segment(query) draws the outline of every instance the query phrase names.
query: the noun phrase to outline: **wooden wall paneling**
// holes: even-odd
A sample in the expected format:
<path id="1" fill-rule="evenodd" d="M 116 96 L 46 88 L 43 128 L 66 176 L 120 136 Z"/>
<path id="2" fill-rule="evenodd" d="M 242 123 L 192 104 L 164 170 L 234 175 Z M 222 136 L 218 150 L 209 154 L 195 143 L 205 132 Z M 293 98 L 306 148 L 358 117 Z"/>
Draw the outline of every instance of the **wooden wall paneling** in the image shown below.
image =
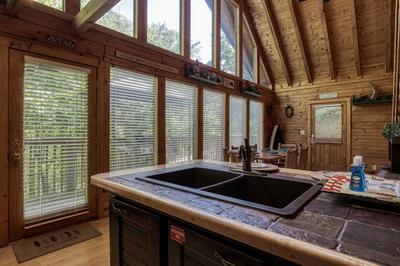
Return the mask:
<path id="1" fill-rule="evenodd" d="M 203 159 L 203 94 L 204 88 L 202 87 L 198 87 L 197 100 L 197 148 L 197 159 Z"/>
<path id="2" fill-rule="evenodd" d="M 192 52 L 190 51 L 191 45 L 191 38 L 190 34 L 191 26 L 190 27 L 191 22 L 190 17 L 191 19 L 191 12 L 190 14 L 191 9 L 190 7 L 191 1 L 189 0 L 181 0 L 181 39 L 181 52 L 186 60 L 190 60 L 191 56 L 190 53 Z"/>
<path id="3" fill-rule="evenodd" d="M 106 13 L 110 10 L 117 4 L 121 1 L 119 0 L 90 0 L 85 6 L 75 17 L 73 21 L 73 30 L 76 34 L 80 34 L 84 32 L 89 29 L 92 25 Z"/>
<path id="4" fill-rule="evenodd" d="M 304 65 L 305 70 L 307 77 L 308 83 L 312 83 L 314 81 L 313 80 L 309 64 L 309 60 L 304 47 L 304 41 L 302 35 L 302 29 L 299 24 L 298 19 L 297 10 L 295 10 L 295 3 L 292 2 L 296 0 L 287 0 L 289 9 L 290 16 L 293 23 L 295 35 L 299 46 L 301 55 Z"/>
<path id="5" fill-rule="evenodd" d="M 260 66 L 260 61 L 262 61 L 265 67 L 267 77 L 273 88 L 274 86 L 274 81 L 272 73 L 269 64 L 267 63 L 266 54 L 262 49 L 261 39 L 256 29 L 254 24 L 255 24 L 252 18 L 249 13 L 249 9 L 250 9 L 246 1 L 243 1 L 243 14 L 245 17 L 249 25 L 250 30 L 256 43 L 257 49 L 257 56 L 258 54 L 257 63 L 258 70 L 257 73 L 257 82 L 259 82 L 260 70 L 261 64 Z"/>
<path id="6" fill-rule="evenodd" d="M 157 154 L 158 158 L 157 163 L 160 164 L 165 164 L 166 162 L 166 143 L 165 120 L 165 78 L 166 77 L 158 76 L 157 89 L 157 96 L 158 94 L 157 101 L 158 112 L 157 129 Z"/>
<path id="7" fill-rule="evenodd" d="M 336 76 L 335 69 L 333 61 L 332 53 L 330 41 L 330 36 L 328 30 L 327 22 L 324 7 L 324 0 L 320 0 L 320 13 L 321 23 L 323 31 L 323 34 L 325 41 L 326 54 L 328 59 L 330 76 L 331 80 L 335 80 Z"/>
<path id="8" fill-rule="evenodd" d="M 81 8 L 81 4 L 80 0 L 64 0 L 65 10 L 66 13 L 69 14 L 74 15 L 78 14 Z"/>
<path id="9" fill-rule="evenodd" d="M 351 24 L 352 34 L 354 53 L 354 58 L 355 62 L 356 74 L 357 77 L 361 77 L 362 73 L 361 72 L 361 64 L 360 59 L 359 44 L 358 37 L 357 20 L 356 11 L 355 0 L 351 0 L 349 4 L 350 4 L 350 14 L 351 18 L 350 20 Z"/>
<path id="10" fill-rule="evenodd" d="M 214 22 L 213 20 L 214 26 L 214 36 L 213 47 L 214 47 L 213 51 L 213 55 L 214 67 L 218 70 L 220 70 L 221 59 L 221 55 L 220 51 L 221 47 L 220 40 L 221 42 L 221 0 L 214 0 L 215 7 L 214 8 Z"/>
<path id="11" fill-rule="evenodd" d="M 392 0 L 385 0 L 386 25 L 385 30 L 385 36 L 386 34 L 385 41 L 386 50 L 385 53 L 385 69 L 386 73 L 391 73 L 393 69 L 393 4 Z"/>
<path id="12" fill-rule="evenodd" d="M 109 113 L 110 101 L 109 97 L 110 93 L 110 65 L 105 63 L 106 62 L 101 62 L 98 68 L 98 78 L 97 101 L 97 173 L 105 172 L 109 171 Z M 100 218 L 107 216 L 109 211 L 108 207 L 108 193 L 101 188 L 97 188 L 96 195 L 97 193 L 97 217 Z"/>
<path id="13" fill-rule="evenodd" d="M 267 19 L 271 29 L 271 34 L 277 48 L 279 56 L 283 66 L 286 80 L 288 86 L 292 86 L 292 81 L 289 68 L 287 62 L 286 56 L 285 56 L 281 42 L 280 36 L 278 30 L 277 32 L 277 27 L 271 5 L 269 0 L 265 0 L 263 1 L 264 7 L 267 13 Z"/>
<path id="14" fill-rule="evenodd" d="M 0 102 L 0 126 L 2 129 L 0 132 L 0 146 L 2 147 L 0 150 L 0 247 L 4 246 L 8 244 L 8 206 L 9 202 L 8 187 L 9 182 L 8 179 L 8 125 L 9 114 L 8 111 L 8 96 L 9 58 L 9 48 L 6 42 L 0 44 L 0 95 L 2 95 Z"/>

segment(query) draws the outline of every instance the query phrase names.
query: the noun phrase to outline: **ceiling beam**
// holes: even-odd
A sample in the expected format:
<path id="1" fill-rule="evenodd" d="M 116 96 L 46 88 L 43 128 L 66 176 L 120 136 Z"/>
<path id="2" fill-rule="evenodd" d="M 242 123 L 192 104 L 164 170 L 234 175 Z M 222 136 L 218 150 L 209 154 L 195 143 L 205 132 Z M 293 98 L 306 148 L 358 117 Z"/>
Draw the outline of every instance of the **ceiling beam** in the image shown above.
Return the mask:
<path id="1" fill-rule="evenodd" d="M 313 78 L 310 70 L 310 66 L 306 52 L 304 46 L 304 42 L 302 38 L 302 32 L 298 22 L 298 20 L 295 9 L 293 1 L 297 1 L 295 0 L 287 0 L 290 14 L 292 22 L 293 22 L 294 28 L 295 33 L 304 65 L 305 70 L 307 77 L 308 82 L 311 83 L 313 82 Z"/>
<path id="2" fill-rule="evenodd" d="M 386 0 L 385 2 L 386 24 L 385 31 L 386 29 L 385 45 L 386 49 L 385 62 L 385 72 L 387 73 L 391 73 L 393 69 L 393 37 L 392 33 L 393 25 L 392 19 L 393 13 L 392 0 Z"/>
<path id="3" fill-rule="evenodd" d="M 287 62 L 283 49 L 281 42 L 281 39 L 278 31 L 277 30 L 277 25 L 275 21 L 275 18 L 272 11 L 272 7 L 270 5 L 270 0 L 264 0 L 262 2 L 266 11 L 267 15 L 267 20 L 270 27 L 272 36 L 278 51 L 278 53 L 284 69 L 285 76 L 288 86 L 292 86 L 292 81 Z"/>
<path id="4" fill-rule="evenodd" d="M 99 19 L 116 5 L 121 0 L 90 0 L 86 5 L 75 17 L 73 23 L 73 31 L 78 34 L 80 34 L 86 31 Z"/>
<path id="5" fill-rule="evenodd" d="M 355 0 L 351 0 L 350 3 L 350 12 L 351 20 L 350 18 L 351 25 L 353 42 L 354 56 L 355 61 L 356 75 L 357 77 L 361 77 L 362 73 L 361 72 L 361 64 L 360 59 L 359 44 L 358 37 L 357 22 L 356 13 Z"/>
<path id="6" fill-rule="evenodd" d="M 336 75 L 333 60 L 330 42 L 329 35 L 326 18 L 324 8 L 324 0 L 320 0 L 320 13 L 322 29 L 324 37 L 325 43 L 325 51 L 328 58 L 328 60 L 330 75 L 331 80 L 335 80 L 336 79 Z"/>
<path id="7" fill-rule="evenodd" d="M 247 1 L 243 1 L 243 12 L 245 17 L 247 21 L 252 35 L 256 43 L 258 55 L 261 60 L 262 61 L 266 71 L 267 77 L 272 87 L 274 87 L 275 81 L 273 77 L 273 75 L 269 66 L 267 63 L 266 53 L 264 52 L 262 47 L 261 44 L 261 39 L 258 34 L 249 13 L 249 7 L 247 3 Z M 258 69 L 257 73 L 259 74 L 261 70 L 261 68 L 260 64 L 257 65 Z"/>

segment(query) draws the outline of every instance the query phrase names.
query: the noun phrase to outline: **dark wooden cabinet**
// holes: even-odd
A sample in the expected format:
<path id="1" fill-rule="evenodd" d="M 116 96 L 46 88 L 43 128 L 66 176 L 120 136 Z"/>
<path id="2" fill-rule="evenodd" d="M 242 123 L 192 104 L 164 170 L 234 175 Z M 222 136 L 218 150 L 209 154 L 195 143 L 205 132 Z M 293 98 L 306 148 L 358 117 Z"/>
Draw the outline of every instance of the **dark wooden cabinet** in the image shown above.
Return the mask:
<path id="1" fill-rule="evenodd" d="M 110 232 L 111 266 L 127 265 L 132 266 L 140 266 L 144 265 L 153 266 L 160 266 L 160 246 L 162 242 L 160 239 L 160 217 L 141 208 L 137 207 L 112 197 L 110 204 Z"/>
<path id="2" fill-rule="evenodd" d="M 235 241 L 208 232 L 199 228 L 195 229 L 189 224 L 176 222 L 175 219 L 164 214 L 158 214 L 127 200 L 111 196 L 110 205 L 110 235 L 111 257 L 111 266 L 127 265 L 132 266 L 139 266 L 146 265 L 153 266 L 157 265 L 166 266 L 256 266 L 268 265 L 270 266 L 279 265 L 296 265 L 292 263 L 266 253 L 252 249 Z"/>

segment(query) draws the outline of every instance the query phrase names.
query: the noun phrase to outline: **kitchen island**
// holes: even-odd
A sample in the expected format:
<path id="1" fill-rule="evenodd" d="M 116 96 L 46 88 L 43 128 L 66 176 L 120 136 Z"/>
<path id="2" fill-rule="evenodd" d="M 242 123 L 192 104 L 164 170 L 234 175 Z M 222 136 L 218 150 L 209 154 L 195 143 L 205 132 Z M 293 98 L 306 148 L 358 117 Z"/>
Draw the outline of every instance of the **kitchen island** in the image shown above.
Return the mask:
<path id="1" fill-rule="evenodd" d="M 169 265 L 182 265 L 183 257 L 192 260 L 198 258 L 197 262 L 209 259 L 209 265 L 233 265 L 232 260 L 240 262 L 247 260 L 253 262 L 246 265 L 264 265 L 272 262 L 276 265 L 290 265 L 294 263 L 306 265 L 373 265 L 377 264 L 400 265 L 400 216 L 395 213 L 385 212 L 373 209 L 355 206 L 327 193 L 321 193 L 294 216 L 287 217 L 179 190 L 135 179 L 138 173 L 183 167 L 198 166 L 230 170 L 231 164 L 198 160 L 177 165 L 164 165 L 95 175 L 91 179 L 91 183 L 112 193 L 110 206 L 111 246 L 112 265 L 118 265 L 122 258 L 131 261 L 135 259 L 121 251 L 124 242 L 131 243 L 129 239 L 125 240 L 128 231 L 143 240 L 147 236 L 146 249 L 135 250 L 136 246 L 130 250 L 150 259 L 149 265 Z M 295 177 L 300 179 L 311 178 L 308 171 L 282 169 L 275 175 Z M 131 222 L 144 230 L 139 237 L 132 228 L 124 225 L 124 221 Z M 229 254 L 237 250 L 234 257 Z"/>

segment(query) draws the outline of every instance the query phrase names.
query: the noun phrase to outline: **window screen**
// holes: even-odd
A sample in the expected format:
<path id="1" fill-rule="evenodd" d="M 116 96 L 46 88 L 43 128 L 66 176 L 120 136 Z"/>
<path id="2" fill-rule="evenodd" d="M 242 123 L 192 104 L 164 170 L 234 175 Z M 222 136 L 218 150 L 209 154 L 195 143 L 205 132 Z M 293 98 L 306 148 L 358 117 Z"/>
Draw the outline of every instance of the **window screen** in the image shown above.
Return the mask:
<path id="1" fill-rule="evenodd" d="M 230 133 L 230 145 L 236 146 L 240 146 L 244 143 L 244 139 L 246 135 L 246 99 L 240 97 L 230 96 L 230 125 L 229 129 Z"/>
<path id="2" fill-rule="evenodd" d="M 24 217 L 25 221 L 39 220 L 43 218 L 88 207 L 87 206 L 88 162 L 88 89 L 89 71 L 85 69 L 27 57 L 25 62 L 24 89 L 23 137 L 24 153 L 23 158 L 24 204 Z"/>
<path id="3" fill-rule="evenodd" d="M 146 75 L 114 67 L 111 70 L 110 93 L 110 171 L 119 170 L 138 167 L 151 166 L 155 164 L 156 158 L 156 78 L 150 75 Z"/>
<path id="4" fill-rule="evenodd" d="M 225 145 L 224 141 L 225 129 L 225 94 L 209 90 L 204 90 L 203 95 L 203 158 L 209 160 L 223 160 L 223 149 Z"/>
<path id="5" fill-rule="evenodd" d="M 197 135 L 197 92 L 195 87 L 167 80 L 166 83 L 166 98 L 165 103 L 166 107 L 166 162 L 169 163 L 181 162 L 196 159 Z"/>
<path id="6" fill-rule="evenodd" d="M 262 150 L 263 140 L 263 105 L 261 102 L 251 101 L 250 102 L 250 145 L 258 144 L 257 145 L 258 150 Z"/>

